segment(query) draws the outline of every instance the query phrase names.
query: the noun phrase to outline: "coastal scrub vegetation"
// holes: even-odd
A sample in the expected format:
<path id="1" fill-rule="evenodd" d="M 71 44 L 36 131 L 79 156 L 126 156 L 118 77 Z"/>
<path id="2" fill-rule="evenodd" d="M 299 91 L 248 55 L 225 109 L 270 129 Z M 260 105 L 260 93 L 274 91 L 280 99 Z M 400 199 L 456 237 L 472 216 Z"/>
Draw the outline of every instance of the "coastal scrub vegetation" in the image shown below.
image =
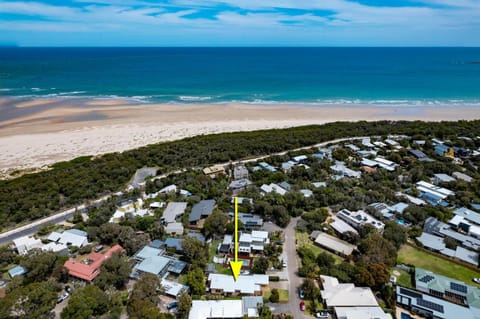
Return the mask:
<path id="1" fill-rule="evenodd" d="M 293 128 L 234 133 L 227 133 L 194 137 L 177 141 L 156 144 L 121 153 L 113 153 L 91 158 L 86 157 L 54 165 L 50 170 L 22 176 L 16 179 L 0 181 L 0 228 L 4 229 L 20 223 L 50 215 L 61 209 L 84 203 L 103 195 L 122 190 L 138 168 L 145 167 L 158 167 L 158 174 L 167 173 L 176 169 L 188 167 L 197 167 L 236 160 L 242 158 L 268 154 L 310 145 L 338 138 L 358 136 L 378 136 L 390 134 L 402 134 L 443 137 L 463 135 L 468 136 L 480 136 L 480 121 L 438 122 L 432 123 L 426 122 L 382 121 L 349 123 L 343 122 L 331 123 L 319 126 L 308 126 Z M 286 215 L 283 220 L 279 220 L 279 224 L 289 223 Z"/>

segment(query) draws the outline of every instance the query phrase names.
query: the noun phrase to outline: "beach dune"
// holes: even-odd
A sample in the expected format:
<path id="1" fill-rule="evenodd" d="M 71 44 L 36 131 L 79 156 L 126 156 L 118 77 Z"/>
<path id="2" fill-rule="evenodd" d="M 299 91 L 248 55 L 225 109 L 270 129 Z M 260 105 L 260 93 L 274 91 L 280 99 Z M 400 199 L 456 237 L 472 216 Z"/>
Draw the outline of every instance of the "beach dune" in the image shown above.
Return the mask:
<path id="1" fill-rule="evenodd" d="M 0 171 L 3 177 L 8 177 L 12 171 L 44 168 L 56 162 L 67 160 L 80 156 L 122 151 L 158 142 L 169 141 L 202 134 L 290 127 L 313 124 L 321 124 L 334 121 L 419 120 L 439 121 L 444 120 L 468 120 L 480 118 L 480 108 L 473 106 L 454 107 L 450 106 L 421 107 L 405 106 L 325 105 L 265 105 L 233 104 L 197 105 L 147 104 L 134 105 L 122 100 L 84 101 L 23 101 L 19 102 L 9 99 L 0 100 L 0 108 L 16 111 L 21 110 L 18 116 L 0 117 Z M 27 112 L 24 105 L 29 105 Z"/>

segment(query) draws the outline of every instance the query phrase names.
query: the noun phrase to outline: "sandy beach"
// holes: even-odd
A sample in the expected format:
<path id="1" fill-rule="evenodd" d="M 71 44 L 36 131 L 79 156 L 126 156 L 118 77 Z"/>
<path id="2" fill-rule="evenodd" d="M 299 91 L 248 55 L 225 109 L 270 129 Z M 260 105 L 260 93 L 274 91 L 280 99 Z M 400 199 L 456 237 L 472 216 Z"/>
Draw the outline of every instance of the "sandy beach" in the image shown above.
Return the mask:
<path id="1" fill-rule="evenodd" d="M 425 107 L 403 106 L 321 105 L 249 105 L 245 104 L 199 105 L 143 104 L 135 105 L 123 100 L 80 101 L 64 100 L 42 100 L 20 101 L 9 99 L 1 99 L 0 105 L 0 172 L 4 178 L 16 170 L 44 169 L 53 163 L 70 159 L 80 156 L 122 151 L 158 142 L 174 140 L 201 134 L 289 127 L 312 124 L 321 124 L 334 121 L 419 120 L 438 121 L 443 120 L 480 119 L 480 107 L 439 106 Z"/>

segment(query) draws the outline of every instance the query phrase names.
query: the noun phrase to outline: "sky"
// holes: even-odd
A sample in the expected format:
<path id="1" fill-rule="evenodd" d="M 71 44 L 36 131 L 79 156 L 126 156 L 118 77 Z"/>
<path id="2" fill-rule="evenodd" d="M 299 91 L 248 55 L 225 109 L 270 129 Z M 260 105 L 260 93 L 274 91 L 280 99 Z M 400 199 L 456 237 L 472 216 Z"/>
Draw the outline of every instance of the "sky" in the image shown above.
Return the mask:
<path id="1" fill-rule="evenodd" d="M 480 0 L 255 0 L 58 0 L 6 1 L 0 0 L 0 45 L 37 46 L 480 46 Z"/>

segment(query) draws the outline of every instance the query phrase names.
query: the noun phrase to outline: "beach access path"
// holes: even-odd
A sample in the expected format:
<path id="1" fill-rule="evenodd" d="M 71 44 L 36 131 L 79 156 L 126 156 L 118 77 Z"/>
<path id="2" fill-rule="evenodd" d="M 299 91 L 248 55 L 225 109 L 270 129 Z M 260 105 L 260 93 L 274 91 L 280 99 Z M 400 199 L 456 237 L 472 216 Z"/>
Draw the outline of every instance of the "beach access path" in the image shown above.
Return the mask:
<path id="1" fill-rule="evenodd" d="M 116 192 L 118 193 L 105 195 L 95 200 L 88 201 L 88 204 L 81 204 L 75 207 L 64 210 L 56 214 L 37 220 L 13 229 L 0 233 L 0 245 L 7 244 L 18 238 L 25 236 L 34 234 L 42 225 L 49 224 L 54 224 L 61 223 L 72 217 L 77 211 L 81 211 L 100 204 L 108 200 L 113 196 L 118 195 L 122 196 L 123 192 Z M 366 137 L 346 137 L 327 141 L 312 145 L 267 155 L 224 163 L 214 164 L 211 165 L 227 165 L 231 164 L 234 165 L 244 163 L 252 162 L 273 156 L 287 154 L 288 152 L 305 150 L 315 147 L 324 147 L 328 145 L 347 141 L 360 140 Z M 173 174 L 179 174 L 185 171 L 187 169 L 180 169 L 153 177 L 155 179 L 161 179 Z M 289 258 L 289 264 L 293 260 Z"/>

